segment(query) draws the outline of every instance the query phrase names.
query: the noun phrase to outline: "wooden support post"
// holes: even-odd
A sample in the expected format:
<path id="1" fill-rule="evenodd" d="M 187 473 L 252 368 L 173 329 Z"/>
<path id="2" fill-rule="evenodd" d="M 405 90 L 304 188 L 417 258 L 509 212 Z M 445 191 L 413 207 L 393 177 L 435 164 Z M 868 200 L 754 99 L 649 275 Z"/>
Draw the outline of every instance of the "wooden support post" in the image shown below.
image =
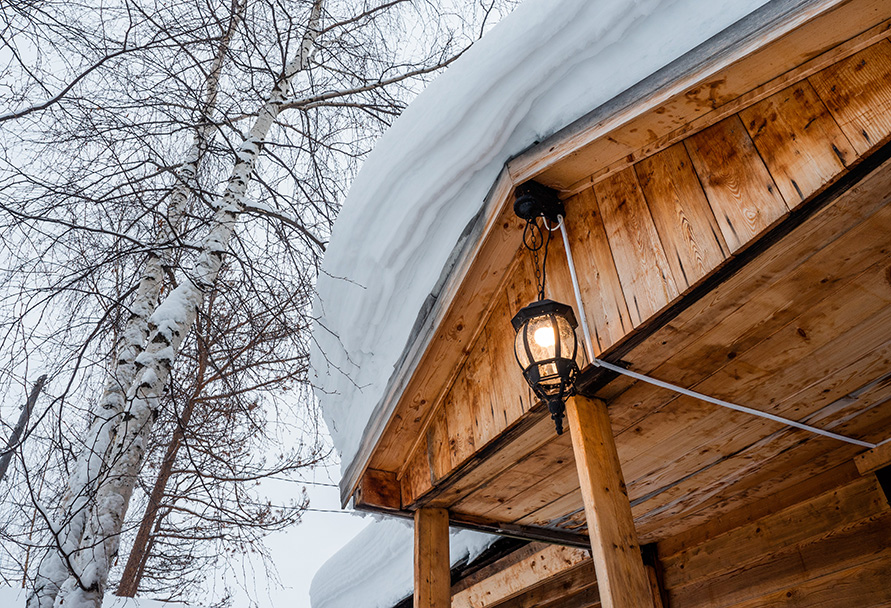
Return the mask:
<path id="1" fill-rule="evenodd" d="M 430 508 L 422 508 L 415 511 L 414 578 L 414 608 L 451 608 L 448 513 L 446 509 Z"/>
<path id="2" fill-rule="evenodd" d="M 644 566 L 605 402 L 576 395 L 567 402 L 567 414 L 587 521 L 602 608 L 653 608 L 653 598 L 648 576 Z"/>

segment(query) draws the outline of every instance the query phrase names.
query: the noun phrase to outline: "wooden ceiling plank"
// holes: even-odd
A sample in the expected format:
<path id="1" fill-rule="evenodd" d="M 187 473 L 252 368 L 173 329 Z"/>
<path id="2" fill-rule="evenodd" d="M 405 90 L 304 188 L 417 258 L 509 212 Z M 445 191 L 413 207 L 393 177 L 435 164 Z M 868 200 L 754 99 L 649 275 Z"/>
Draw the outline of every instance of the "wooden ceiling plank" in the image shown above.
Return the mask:
<path id="1" fill-rule="evenodd" d="M 788 206 L 795 208 L 833 179 L 851 163 L 858 155 L 810 84 L 804 80 L 740 112 L 740 117 Z"/>
<path id="2" fill-rule="evenodd" d="M 547 526 L 556 526 L 558 521 L 566 520 L 567 514 L 574 514 L 583 508 L 581 492 L 579 488 L 576 488 L 570 492 L 519 519 L 515 523 L 522 525 Z"/>
<path id="3" fill-rule="evenodd" d="M 692 583 L 704 577 L 722 573 L 755 562 L 774 551 L 778 545 L 791 546 L 823 535 L 829 530 L 878 515 L 889 517 L 891 513 L 876 480 L 862 477 L 846 487 L 835 489 L 807 502 L 793 506 L 726 533 L 688 550 L 661 559 L 666 575 L 665 583 L 668 588 L 674 588 Z M 716 562 L 722 555 L 726 561 Z M 726 560 L 732 554 L 732 561 Z"/>
<path id="4" fill-rule="evenodd" d="M 645 502 L 634 507 L 639 521 L 664 518 L 672 514 L 685 512 L 744 476 L 764 467 L 770 456 L 780 454 L 804 440 L 820 440 L 822 446 L 842 446 L 847 450 L 841 458 L 850 458 L 864 449 L 859 447 L 788 428 L 782 430 L 780 436 L 772 435 L 769 430 L 777 425 L 766 420 L 750 418 L 736 421 L 728 412 L 727 425 L 733 435 L 722 436 L 718 433 L 709 452 L 710 461 L 695 474 L 695 470 L 679 469 L 677 473 L 678 480 L 667 482 L 664 489 L 647 494 Z M 861 368 L 874 369 L 873 374 L 884 374 L 891 352 L 891 342 L 886 342 L 883 346 L 840 371 L 838 377 L 861 377 Z M 824 389 L 831 388 L 832 380 L 828 378 L 826 383 L 812 385 L 809 391 L 796 394 L 789 406 L 812 412 L 822 405 L 831 405 L 835 399 L 826 399 Z M 634 497 L 638 490 L 633 484 L 629 489 Z"/>
<path id="5" fill-rule="evenodd" d="M 553 577 L 582 569 L 587 574 L 592 574 L 590 553 L 581 549 L 551 545 L 542 548 L 520 561 L 493 573 L 488 577 L 452 596 L 451 608 L 486 608 L 500 605 L 505 601 L 528 593 L 535 588 L 546 583 Z M 596 579 L 592 575 L 590 584 L 596 584 Z"/>
<path id="6" fill-rule="evenodd" d="M 668 149 L 638 163 L 634 167 L 658 233 L 665 250 L 667 259 L 680 291 L 684 291 L 724 261 L 729 256 L 729 250 L 686 151 L 682 144 L 676 144 Z"/>
<path id="7" fill-rule="evenodd" d="M 630 168 L 596 185 L 594 190 L 605 230 L 633 325 L 637 326 L 675 298 L 679 291 L 639 184 L 635 172 Z"/>
<path id="8" fill-rule="evenodd" d="M 587 270 L 579 274 L 579 287 L 589 321 L 596 355 L 610 346 L 633 329 L 633 323 L 623 293 L 598 204 L 593 189 L 588 189 L 565 201 L 567 213 L 565 220 L 566 229 L 573 246 L 573 254 L 576 266 Z"/>
<path id="9" fill-rule="evenodd" d="M 685 140 L 684 143 L 730 251 L 734 253 L 787 213 L 788 208 L 738 116 L 733 116 Z"/>
<path id="10" fill-rule="evenodd" d="M 465 461 L 457 468 L 452 470 L 428 495 L 421 497 L 419 505 L 450 506 L 463 497 L 552 439 L 554 434 L 553 423 L 548 416 L 545 404 L 540 404 L 525 414 L 524 417 L 515 422 L 494 442 Z"/>
<path id="11" fill-rule="evenodd" d="M 862 154 L 888 137 L 891 132 L 891 41 L 885 40 L 864 50 L 813 75 L 809 79 L 856 150 Z"/>
<path id="12" fill-rule="evenodd" d="M 482 516 L 488 515 L 489 511 L 503 504 L 508 503 L 519 494 L 538 482 L 551 478 L 555 465 L 564 464 L 571 453 L 571 446 L 568 436 L 559 436 L 555 433 L 554 438 L 520 460 L 514 465 L 499 474 L 460 500 L 451 507 L 453 511 Z"/>
<path id="13" fill-rule="evenodd" d="M 523 490 L 501 503 L 494 505 L 483 516 L 496 521 L 515 522 L 532 512 L 560 498 L 578 487 L 578 480 L 572 456 L 572 448 L 565 443 L 560 446 L 565 448 L 559 457 L 561 464 L 551 463 L 542 479 L 526 486 Z"/>
<path id="14" fill-rule="evenodd" d="M 683 519 L 691 518 L 696 521 L 691 526 L 685 521 L 669 522 L 663 529 L 671 529 L 673 533 L 658 539 L 658 552 L 660 560 L 699 545 L 734 529 L 813 498 L 833 489 L 847 485 L 858 479 L 859 474 L 852 462 L 846 461 L 816 475 L 809 475 L 799 481 L 796 475 L 794 482 L 787 482 L 782 473 L 788 478 L 789 468 L 807 462 L 811 455 L 807 453 L 807 458 L 796 454 L 793 460 L 773 459 L 761 476 L 749 476 L 733 486 L 733 490 L 715 498 L 706 504 L 697 512 L 685 515 Z"/>
<path id="15" fill-rule="evenodd" d="M 672 608 L 692 608 L 698 604 L 694 598 L 709 597 L 718 597 L 728 606 L 744 601 L 751 601 L 794 585 L 800 581 L 825 576 L 861 564 L 867 556 L 885 554 L 891 557 L 888 547 L 891 542 L 891 515 L 880 516 L 876 515 L 857 522 L 852 522 L 825 535 L 794 544 L 786 544 L 779 546 L 756 561 L 735 566 L 728 572 L 710 574 L 694 582 L 672 590 Z"/>
<path id="16" fill-rule="evenodd" d="M 643 538 L 654 541 L 682 533 L 695 527 L 725 511 L 732 511 L 776 492 L 780 492 L 834 469 L 842 463 L 851 460 L 858 452 L 857 448 L 848 444 L 832 445 L 831 440 L 815 437 L 800 437 L 798 442 L 788 445 L 785 451 L 765 453 L 758 447 L 735 454 L 706 471 L 701 471 L 682 480 L 646 502 L 635 505 L 633 510 Z M 861 437 L 875 440 L 876 432 L 861 428 Z M 891 415 L 886 410 L 883 422 L 891 421 Z M 715 484 L 706 488 L 699 484 Z M 754 465 L 752 458 L 761 458 Z"/>

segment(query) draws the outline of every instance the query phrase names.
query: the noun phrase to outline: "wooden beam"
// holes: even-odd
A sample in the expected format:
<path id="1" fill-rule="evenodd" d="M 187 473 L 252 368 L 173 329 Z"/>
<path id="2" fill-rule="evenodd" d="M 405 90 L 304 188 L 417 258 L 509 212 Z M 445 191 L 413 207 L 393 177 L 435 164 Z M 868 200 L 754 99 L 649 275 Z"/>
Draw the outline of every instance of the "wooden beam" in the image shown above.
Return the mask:
<path id="1" fill-rule="evenodd" d="M 414 560 L 414 608 L 450 608 L 451 603 L 448 511 L 444 509 L 427 508 L 416 510 L 414 520 L 415 525 Z"/>
<path id="2" fill-rule="evenodd" d="M 591 542 L 592 552 L 603 608 L 654 608 L 649 578 L 644 567 L 626 489 L 605 402 L 577 395 L 567 402 L 567 414 Z"/>
<path id="3" fill-rule="evenodd" d="M 858 455 L 854 460 L 857 468 L 861 475 L 866 475 L 891 464 L 891 442 L 881 444 L 875 448 Z"/>
<path id="4" fill-rule="evenodd" d="M 400 484 L 396 477 L 395 472 L 372 469 L 366 469 L 355 493 L 355 506 L 360 509 L 367 507 L 387 511 L 397 511 L 401 510 Z"/>

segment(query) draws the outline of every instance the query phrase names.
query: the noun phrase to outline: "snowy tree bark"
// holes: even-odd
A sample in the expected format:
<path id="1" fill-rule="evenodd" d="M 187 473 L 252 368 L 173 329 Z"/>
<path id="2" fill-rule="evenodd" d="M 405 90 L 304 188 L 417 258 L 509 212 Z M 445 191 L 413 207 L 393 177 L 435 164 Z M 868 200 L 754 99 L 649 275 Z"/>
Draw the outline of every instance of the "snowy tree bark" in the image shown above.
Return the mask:
<path id="1" fill-rule="evenodd" d="M 297 54 L 288 64 L 238 151 L 235 164 L 223 195 L 216 203 L 213 223 L 201 246 L 201 252 L 192 275 L 171 292 L 149 317 L 146 347 L 133 361 L 137 371 L 126 396 L 127 405 L 111 448 L 112 464 L 107 477 L 98 488 L 95 507 L 89 518 L 72 565 L 74 570 L 63 584 L 56 598 L 56 605 L 72 608 L 100 608 L 111 566 L 118 552 L 122 524 L 145 452 L 145 444 L 175 357 L 195 320 L 205 294 L 213 288 L 239 214 L 246 209 L 245 196 L 257 158 L 270 129 L 286 101 L 293 79 L 306 68 L 319 35 L 323 0 L 316 0 L 312 6 L 306 31 Z"/>
<path id="2" fill-rule="evenodd" d="M 68 481 L 68 485 L 54 528 L 57 547 L 49 551 L 38 566 L 35 582 L 27 601 L 27 608 L 52 608 L 63 582 L 71 575 L 71 558 L 80 546 L 89 512 L 94 507 L 93 500 L 126 404 L 126 391 L 132 385 L 141 366 L 136 361 L 144 349 L 150 331 L 149 318 L 157 306 L 164 282 L 164 268 L 170 266 L 170 253 L 178 239 L 179 232 L 201 161 L 213 132 L 212 114 L 218 94 L 220 77 L 231 39 L 244 14 L 246 0 L 233 0 L 227 29 L 223 33 L 205 82 L 205 100 L 199 114 L 199 123 L 191 146 L 176 173 L 176 179 L 167 207 L 166 222 L 162 224 L 158 240 L 158 249 L 149 253 L 137 291 L 129 309 L 130 315 L 114 349 L 115 355 L 102 397 L 90 411 L 90 423 L 85 442 L 85 449 L 80 452 Z"/>

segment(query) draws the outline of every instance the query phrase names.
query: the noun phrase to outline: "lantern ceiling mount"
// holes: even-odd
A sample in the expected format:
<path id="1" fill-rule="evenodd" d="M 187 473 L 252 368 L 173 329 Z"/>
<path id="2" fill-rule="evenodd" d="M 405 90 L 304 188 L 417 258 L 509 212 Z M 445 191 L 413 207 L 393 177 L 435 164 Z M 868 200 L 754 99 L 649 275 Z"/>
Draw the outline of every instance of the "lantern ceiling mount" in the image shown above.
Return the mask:
<path id="1" fill-rule="evenodd" d="M 563 202 L 559 200 L 557 191 L 534 181 L 529 181 L 516 187 L 514 193 L 515 198 L 514 207 L 515 214 L 528 222 L 543 217 L 553 224 L 557 224 L 560 216 L 565 216 L 565 210 Z"/>

